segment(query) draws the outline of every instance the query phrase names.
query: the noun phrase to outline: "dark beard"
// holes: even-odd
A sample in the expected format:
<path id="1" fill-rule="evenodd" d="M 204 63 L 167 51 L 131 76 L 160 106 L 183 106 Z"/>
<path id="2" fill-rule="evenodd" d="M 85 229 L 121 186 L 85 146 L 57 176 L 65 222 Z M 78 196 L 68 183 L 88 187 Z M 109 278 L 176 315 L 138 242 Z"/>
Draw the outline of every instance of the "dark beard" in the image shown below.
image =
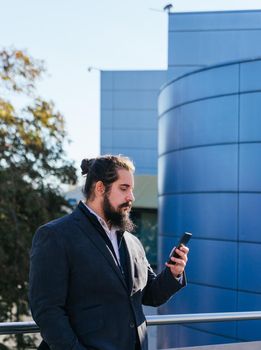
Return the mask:
<path id="1" fill-rule="evenodd" d="M 118 210 L 115 210 L 112 206 L 107 195 L 106 193 L 104 196 L 103 209 L 106 220 L 113 226 L 115 226 L 120 230 L 124 231 L 133 232 L 135 228 L 135 225 L 129 216 L 129 213 L 127 212 L 120 211 L 120 209 L 130 205 L 128 204 L 130 203 L 124 203 L 119 206 Z"/>

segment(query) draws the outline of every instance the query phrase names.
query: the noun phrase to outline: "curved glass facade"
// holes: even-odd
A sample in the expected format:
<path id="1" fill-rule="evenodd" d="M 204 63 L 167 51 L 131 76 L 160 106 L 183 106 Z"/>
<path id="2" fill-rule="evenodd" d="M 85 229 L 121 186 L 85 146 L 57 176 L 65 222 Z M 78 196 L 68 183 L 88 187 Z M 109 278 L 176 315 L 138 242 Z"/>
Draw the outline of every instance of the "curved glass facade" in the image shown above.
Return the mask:
<path id="1" fill-rule="evenodd" d="M 192 72 L 172 81 L 162 88 L 159 98 L 159 259 L 159 267 L 165 262 L 171 249 L 183 231 L 193 232 L 193 238 L 190 243 L 189 263 L 187 269 L 188 287 L 167 304 L 160 308 L 160 313 L 188 313 L 250 311 L 261 310 L 261 279 L 259 269 L 261 253 L 261 87 L 261 59 L 255 59 L 214 66 Z M 160 348 L 236 342 L 241 341 L 260 340 L 261 321 L 245 321 L 241 322 L 199 324 L 162 327 L 158 336 Z"/>

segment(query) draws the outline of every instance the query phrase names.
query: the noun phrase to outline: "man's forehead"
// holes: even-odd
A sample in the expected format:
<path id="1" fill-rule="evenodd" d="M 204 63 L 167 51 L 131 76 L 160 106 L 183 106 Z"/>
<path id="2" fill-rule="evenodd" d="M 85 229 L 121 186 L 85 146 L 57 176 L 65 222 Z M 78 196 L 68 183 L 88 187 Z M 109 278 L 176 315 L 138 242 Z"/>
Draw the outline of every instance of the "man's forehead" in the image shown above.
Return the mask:
<path id="1" fill-rule="evenodd" d="M 134 183 L 134 179 L 133 172 L 128 170 L 123 169 L 119 169 L 121 170 L 118 170 L 118 176 L 119 176 L 117 181 L 116 182 L 121 185 L 129 186 L 133 187 Z"/>

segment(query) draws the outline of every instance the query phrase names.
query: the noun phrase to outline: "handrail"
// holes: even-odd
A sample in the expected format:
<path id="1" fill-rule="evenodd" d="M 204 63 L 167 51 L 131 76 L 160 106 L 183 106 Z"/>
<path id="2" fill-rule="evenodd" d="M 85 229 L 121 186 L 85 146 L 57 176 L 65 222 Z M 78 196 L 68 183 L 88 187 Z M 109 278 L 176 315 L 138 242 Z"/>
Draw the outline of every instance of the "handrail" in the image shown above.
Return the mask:
<path id="1" fill-rule="evenodd" d="M 242 320 L 254 320 L 261 319 L 261 311 L 254 311 L 252 312 L 238 312 L 216 313 L 209 313 L 187 314 L 165 315 L 154 315 L 146 316 L 148 326 L 149 325 L 156 325 L 177 324 L 187 323 L 216 322 L 233 321 L 237 320 L 241 321 Z"/>
<path id="2" fill-rule="evenodd" d="M 238 312 L 216 313 L 209 313 L 187 314 L 165 315 L 150 315 L 146 316 L 147 324 L 150 326 L 157 325 L 176 324 L 191 323 L 214 322 L 234 321 L 237 320 L 239 321 L 244 320 L 256 320 L 261 319 L 261 311 L 253 311 L 251 312 Z M 33 320 L 28 322 L 8 322 L 0 323 L 0 335 L 14 334 L 31 333 L 39 333 L 39 328 Z"/>

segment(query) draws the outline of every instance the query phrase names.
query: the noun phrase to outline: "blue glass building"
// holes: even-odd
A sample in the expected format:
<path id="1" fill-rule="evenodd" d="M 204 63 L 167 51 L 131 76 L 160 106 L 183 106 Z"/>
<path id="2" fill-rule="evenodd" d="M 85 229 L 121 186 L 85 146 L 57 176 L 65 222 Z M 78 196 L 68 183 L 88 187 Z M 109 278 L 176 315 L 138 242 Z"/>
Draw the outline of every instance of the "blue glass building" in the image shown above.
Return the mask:
<path id="1" fill-rule="evenodd" d="M 170 13 L 169 18 L 168 41 L 168 80 L 171 80 L 185 73 L 201 68 L 218 63 L 255 57 L 260 56 L 261 52 L 260 46 L 257 44 L 260 40 L 261 20 L 261 11 L 229 11 L 221 12 L 200 12 Z"/>
<path id="2" fill-rule="evenodd" d="M 167 75 L 167 71 L 101 71 L 101 154 L 123 154 L 127 155 L 134 160 L 136 170 L 136 174 L 148 175 L 157 175 L 157 170 L 158 118 L 157 107 L 157 100 L 160 88 L 166 81 Z"/>
<path id="3" fill-rule="evenodd" d="M 261 34 L 261 11 L 231 11 L 227 12 L 169 13 L 169 30 L 168 71 L 109 71 L 101 73 L 101 153 L 121 153 L 130 156 L 135 162 L 138 175 L 158 175 L 158 202 L 159 206 L 158 233 L 158 264 L 160 268 L 166 260 L 171 248 L 183 231 L 191 231 L 193 236 L 187 273 L 189 285 L 177 297 L 159 309 L 160 313 L 189 313 L 243 311 L 261 310 L 261 280 L 259 269 L 261 246 L 260 212 L 261 208 L 261 165 L 259 153 L 261 146 L 261 48 L 259 41 Z M 236 342 L 260 339 L 259 332 L 261 325 L 259 321 L 200 324 L 177 326 L 163 326 L 159 328 L 158 347 L 162 348 Z M 158 101 L 159 88 L 163 84 L 161 90 Z M 159 117 L 157 122 L 157 101 Z"/>
<path id="4" fill-rule="evenodd" d="M 259 264 L 261 253 L 261 229 L 260 225 L 261 193 L 261 167 L 260 163 L 261 137 L 261 59 L 245 59 L 261 56 L 261 48 L 257 44 L 261 31 L 261 11 L 242 11 L 244 12 L 171 14 L 169 30 L 169 66 L 168 77 L 175 77 L 163 87 L 159 99 L 159 263 L 163 264 L 175 240 L 184 230 L 193 232 L 190 257 L 187 270 L 189 285 L 178 297 L 160 309 L 160 313 L 192 313 L 261 310 L 261 279 L 259 271 Z M 216 323 L 165 327 L 159 330 L 159 343 L 161 348 L 235 342 L 260 339 L 261 321 Z M 216 65 L 221 62 L 231 62 Z"/>

